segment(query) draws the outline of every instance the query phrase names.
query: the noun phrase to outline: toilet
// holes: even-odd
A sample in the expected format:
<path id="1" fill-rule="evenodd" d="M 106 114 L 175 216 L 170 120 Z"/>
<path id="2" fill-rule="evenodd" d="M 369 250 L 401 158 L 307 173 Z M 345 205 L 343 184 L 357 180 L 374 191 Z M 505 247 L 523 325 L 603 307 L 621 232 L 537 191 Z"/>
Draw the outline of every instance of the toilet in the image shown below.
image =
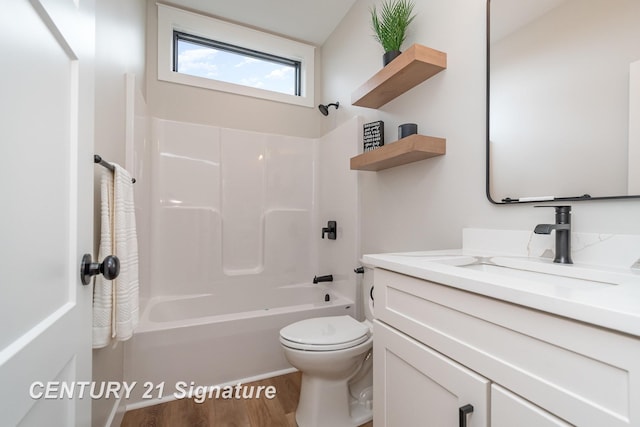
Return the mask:
<path id="1" fill-rule="evenodd" d="M 301 390 L 296 415 L 297 427 L 355 427 L 372 420 L 373 391 L 372 386 L 372 346 L 373 342 L 372 323 L 373 313 L 368 286 L 362 286 L 367 289 L 363 293 L 366 318 L 362 323 L 347 315 L 315 318 L 303 320 L 284 327 L 280 332 L 280 340 L 289 363 L 302 372 Z"/>

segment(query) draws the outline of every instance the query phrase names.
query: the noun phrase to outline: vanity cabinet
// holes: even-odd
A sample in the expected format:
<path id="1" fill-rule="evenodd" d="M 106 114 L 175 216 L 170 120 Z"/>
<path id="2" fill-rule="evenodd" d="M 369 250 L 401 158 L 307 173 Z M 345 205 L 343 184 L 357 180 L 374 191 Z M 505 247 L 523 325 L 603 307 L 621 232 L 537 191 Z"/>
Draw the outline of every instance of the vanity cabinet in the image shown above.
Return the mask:
<path id="1" fill-rule="evenodd" d="M 382 269 L 376 268 L 374 274 L 375 291 L 374 356 L 374 423 L 377 427 L 418 426 L 459 426 L 457 409 L 470 403 L 474 409 L 466 418 L 468 427 L 527 427 L 566 426 L 597 427 L 640 426 L 640 341 L 637 337 L 540 311 L 519 305 Z"/>

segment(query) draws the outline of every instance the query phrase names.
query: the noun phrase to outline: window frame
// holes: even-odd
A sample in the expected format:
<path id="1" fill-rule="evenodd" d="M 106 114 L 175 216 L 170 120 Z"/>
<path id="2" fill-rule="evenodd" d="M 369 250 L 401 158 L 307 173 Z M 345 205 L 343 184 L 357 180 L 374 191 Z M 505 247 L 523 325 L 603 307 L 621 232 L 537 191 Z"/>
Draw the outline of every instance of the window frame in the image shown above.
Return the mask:
<path id="1" fill-rule="evenodd" d="M 313 46 L 202 15 L 158 3 L 158 80 L 171 82 L 269 100 L 310 107 L 314 107 L 314 69 L 315 47 Z M 194 37 L 265 54 L 274 57 L 299 62 L 300 95 L 294 95 L 184 74 L 174 71 L 174 32 L 184 33 Z"/>
<path id="2" fill-rule="evenodd" d="M 174 29 L 173 34 L 173 57 L 172 70 L 179 73 L 178 68 L 179 55 L 177 50 L 179 41 L 183 41 L 209 48 L 219 50 L 274 63 L 287 66 L 292 67 L 294 71 L 294 84 L 293 91 L 295 96 L 301 96 L 301 61 L 278 56 L 264 52 L 259 51 L 214 40 L 205 38 L 180 31 Z"/>

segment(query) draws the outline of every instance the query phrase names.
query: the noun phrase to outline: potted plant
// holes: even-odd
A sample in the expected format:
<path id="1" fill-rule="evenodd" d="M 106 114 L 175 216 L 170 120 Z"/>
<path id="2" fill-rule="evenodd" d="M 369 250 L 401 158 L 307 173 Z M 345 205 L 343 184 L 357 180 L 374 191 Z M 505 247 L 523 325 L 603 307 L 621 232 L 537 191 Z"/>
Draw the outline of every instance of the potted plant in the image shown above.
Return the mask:
<path id="1" fill-rule="evenodd" d="M 380 7 L 380 11 L 374 6 L 370 9 L 371 15 L 371 24 L 374 31 L 374 36 L 378 42 L 380 42 L 385 52 L 383 56 L 383 63 L 385 66 L 399 55 L 401 46 L 406 37 L 406 32 L 408 27 L 415 17 L 412 13 L 415 4 L 409 0 L 384 0 Z"/>

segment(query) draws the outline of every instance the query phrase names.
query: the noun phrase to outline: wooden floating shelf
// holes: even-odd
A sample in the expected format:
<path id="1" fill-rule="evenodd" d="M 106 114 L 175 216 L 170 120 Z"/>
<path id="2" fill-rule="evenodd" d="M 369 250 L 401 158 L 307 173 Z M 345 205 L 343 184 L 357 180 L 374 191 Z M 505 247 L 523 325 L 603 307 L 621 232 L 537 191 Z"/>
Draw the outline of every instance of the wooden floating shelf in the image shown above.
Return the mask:
<path id="1" fill-rule="evenodd" d="M 447 57 L 446 53 L 418 44 L 414 44 L 372 77 L 352 94 L 352 105 L 371 108 L 378 108 L 443 70 L 447 68 Z"/>
<path id="2" fill-rule="evenodd" d="M 350 169 L 354 170 L 377 171 L 442 155 L 446 153 L 446 139 L 414 134 L 392 143 L 356 156 L 350 159 Z"/>

